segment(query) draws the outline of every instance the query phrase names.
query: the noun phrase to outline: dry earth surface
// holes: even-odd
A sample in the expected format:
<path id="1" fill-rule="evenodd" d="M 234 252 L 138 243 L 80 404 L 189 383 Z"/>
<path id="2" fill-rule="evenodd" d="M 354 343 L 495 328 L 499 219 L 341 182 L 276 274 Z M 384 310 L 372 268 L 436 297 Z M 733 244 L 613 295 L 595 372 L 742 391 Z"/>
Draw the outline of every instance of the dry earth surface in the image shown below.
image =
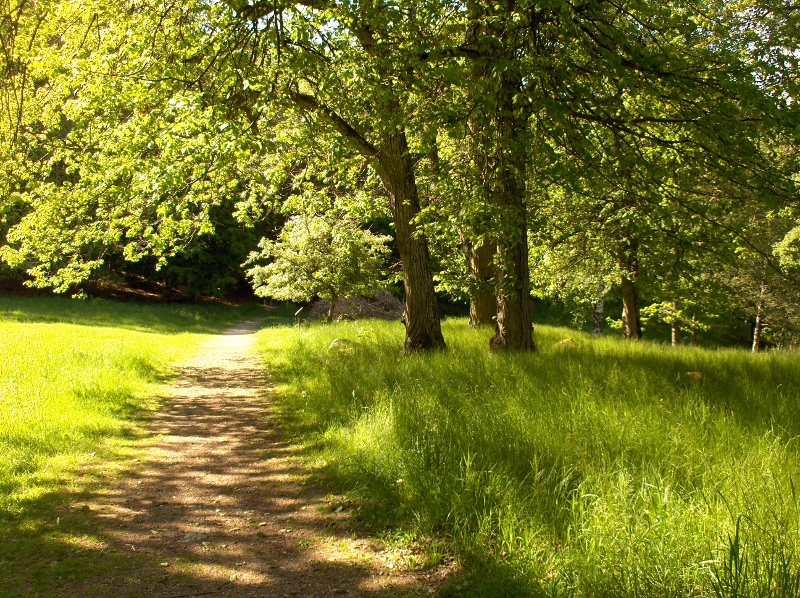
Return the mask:
<path id="1" fill-rule="evenodd" d="M 374 597 L 431 595 L 451 570 L 447 564 L 427 569 L 415 568 L 411 549 L 391 547 L 360 532 L 351 507 L 313 485 L 299 455 L 300 449 L 287 441 L 270 401 L 270 384 L 254 351 L 256 322 L 250 322 L 213 339 L 198 356 L 184 366 L 163 409 L 150 421 L 149 430 L 160 438 L 149 454 L 132 472 L 83 504 L 72 505 L 63 515 L 93 517 L 101 543 L 90 548 L 104 551 L 115 564 L 91 581 L 64 586 L 59 596 L 92 596 L 182 598 L 197 596 L 266 597 L 307 596 L 311 597 L 346 596 Z"/>

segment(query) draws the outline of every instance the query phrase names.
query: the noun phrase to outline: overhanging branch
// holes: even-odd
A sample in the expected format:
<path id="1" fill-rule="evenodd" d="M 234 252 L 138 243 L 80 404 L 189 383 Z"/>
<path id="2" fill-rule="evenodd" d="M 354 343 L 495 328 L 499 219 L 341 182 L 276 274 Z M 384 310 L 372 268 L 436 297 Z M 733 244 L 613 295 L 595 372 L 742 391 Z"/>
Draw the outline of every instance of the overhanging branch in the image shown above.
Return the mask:
<path id="1" fill-rule="evenodd" d="M 293 101 L 300 109 L 311 112 L 315 112 L 321 115 L 331 124 L 347 139 L 351 142 L 362 155 L 368 158 L 372 158 L 376 157 L 378 153 L 378 149 L 374 146 L 357 130 L 333 110 L 321 103 L 313 96 L 293 90 L 289 90 L 289 95 Z"/>

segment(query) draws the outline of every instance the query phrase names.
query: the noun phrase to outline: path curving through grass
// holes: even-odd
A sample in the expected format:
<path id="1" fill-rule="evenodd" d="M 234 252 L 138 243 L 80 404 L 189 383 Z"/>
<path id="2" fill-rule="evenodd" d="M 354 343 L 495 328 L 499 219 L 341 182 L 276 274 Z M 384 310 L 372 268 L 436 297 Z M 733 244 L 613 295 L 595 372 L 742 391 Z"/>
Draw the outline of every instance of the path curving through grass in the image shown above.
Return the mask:
<path id="1" fill-rule="evenodd" d="M 314 487 L 301 463 L 298 447 L 287 442 L 270 402 L 269 383 L 254 349 L 257 320 L 212 337 L 198 355 L 186 361 L 164 402 L 164 407 L 151 418 L 147 430 L 159 440 L 131 471 L 97 493 L 60 510 L 58 525 L 81 532 L 72 534 L 74 567 L 92 566 L 91 578 L 52 581 L 51 586 L 18 586 L 16 595 L 93 597 L 286 596 L 426 596 L 442 572 L 410 572 L 395 564 L 395 555 L 376 539 L 358 537 L 351 524 L 351 507 L 336 496 L 326 496 Z"/>

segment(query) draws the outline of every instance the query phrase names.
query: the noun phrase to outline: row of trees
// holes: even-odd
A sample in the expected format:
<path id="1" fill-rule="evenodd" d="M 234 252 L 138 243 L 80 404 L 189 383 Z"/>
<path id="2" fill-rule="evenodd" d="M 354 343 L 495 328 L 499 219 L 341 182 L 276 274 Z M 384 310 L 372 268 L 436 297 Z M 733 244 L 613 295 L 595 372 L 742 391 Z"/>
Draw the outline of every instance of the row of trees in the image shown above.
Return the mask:
<path id="1" fill-rule="evenodd" d="M 798 163 L 798 9 L 782 0 L 702 1 L 426 1 L 229 0 L 218 2 L 6 0 L 0 28 L 3 112 L 0 226 L 7 235 L 0 254 L 9 265 L 26 269 L 34 284 L 66 290 L 88 277 L 113 256 L 168 266 L 197 235 L 214 234 L 212 211 L 228 205 L 245 230 L 280 212 L 288 227 L 250 260 L 251 275 L 261 292 L 280 297 L 294 286 L 307 295 L 340 278 L 347 293 L 364 290 L 363 277 L 380 265 L 387 239 L 367 231 L 369 224 L 390 217 L 405 293 L 406 351 L 444 347 L 436 299 L 437 290 L 471 298 L 471 324 L 496 326 L 492 349 L 533 350 L 531 292 L 562 298 L 582 314 L 590 307 L 600 330 L 606 293 L 622 295 L 624 336 L 638 339 L 646 317 L 695 331 L 723 307 L 754 302 L 755 345 L 765 318 L 779 319 L 791 337 L 796 303 Z M 307 258 L 303 266 L 317 285 L 302 287 L 282 264 L 292 264 L 292 251 Z M 341 290 L 322 290 L 335 300 Z"/>

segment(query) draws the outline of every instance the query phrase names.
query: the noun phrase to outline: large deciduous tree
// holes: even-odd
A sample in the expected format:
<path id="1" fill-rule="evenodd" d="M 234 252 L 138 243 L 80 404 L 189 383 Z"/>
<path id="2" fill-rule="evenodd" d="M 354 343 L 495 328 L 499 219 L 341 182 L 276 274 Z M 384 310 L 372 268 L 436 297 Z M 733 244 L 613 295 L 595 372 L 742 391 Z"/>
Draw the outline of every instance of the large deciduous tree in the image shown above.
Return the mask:
<path id="1" fill-rule="evenodd" d="M 443 15 L 436 4 L 364 2 L 350 3 L 316 2 L 297 10 L 295 5 L 281 7 L 256 5 L 252 10 L 261 21 L 282 22 L 284 27 L 260 51 L 282 57 L 273 72 L 283 94 L 300 110 L 325 122 L 366 159 L 381 180 L 389 201 L 402 266 L 405 295 L 406 351 L 444 348 L 434 285 L 428 242 L 416 221 L 421 209 L 414 159 L 409 150 L 407 124 L 417 108 L 413 98 L 414 64 L 421 59 L 407 48 L 417 36 L 423 38 L 437 27 Z"/>
<path id="2" fill-rule="evenodd" d="M 48 174 L 30 177 L 18 188 L 27 213 L 12 229 L 4 258 L 27 267 L 37 282 L 64 289 L 90 274 L 110 254 L 168 260 L 194 233 L 212 233 L 208 208 L 231 198 L 243 215 L 286 195 L 284 186 L 313 160 L 314 146 L 335 138 L 369 165 L 367 179 L 379 178 L 393 218 L 406 289 L 406 350 L 443 347 L 432 272 L 423 209 L 450 223 L 445 239 L 486 253 L 473 260 L 482 291 L 493 285 L 497 303 L 497 331 L 490 344 L 495 350 L 533 350 L 528 250 L 529 233 L 547 245 L 547 198 L 570 195 L 575 210 L 558 215 L 562 230 L 577 229 L 594 217 L 603 216 L 591 235 L 608 254 L 602 279 L 615 267 L 626 299 L 630 336 L 638 336 L 638 283 L 651 241 L 677 229 L 664 214 L 674 212 L 728 229 L 739 226 L 720 213 L 771 204 L 780 209 L 797 196 L 792 160 L 776 161 L 777 148 L 797 146 L 797 28 L 791 9 L 771 0 L 716 4 L 635 1 L 538 4 L 527 0 L 503 0 L 497 3 L 392 0 L 251 2 L 190 0 L 179 4 L 59 2 L 54 27 L 64 29 L 25 60 L 42 72 L 30 89 L 55 99 L 42 107 L 33 155 L 47 155 Z M 429 188 L 418 184 L 419 161 L 439 151 L 450 181 L 475 181 L 476 190 L 450 185 L 449 200 L 425 195 Z M 17 81 L 24 70 L 15 58 L 2 67 Z M 5 46 L 11 30 L 4 20 L 2 34 Z M 468 138 L 469 147 L 446 148 Z"/>

